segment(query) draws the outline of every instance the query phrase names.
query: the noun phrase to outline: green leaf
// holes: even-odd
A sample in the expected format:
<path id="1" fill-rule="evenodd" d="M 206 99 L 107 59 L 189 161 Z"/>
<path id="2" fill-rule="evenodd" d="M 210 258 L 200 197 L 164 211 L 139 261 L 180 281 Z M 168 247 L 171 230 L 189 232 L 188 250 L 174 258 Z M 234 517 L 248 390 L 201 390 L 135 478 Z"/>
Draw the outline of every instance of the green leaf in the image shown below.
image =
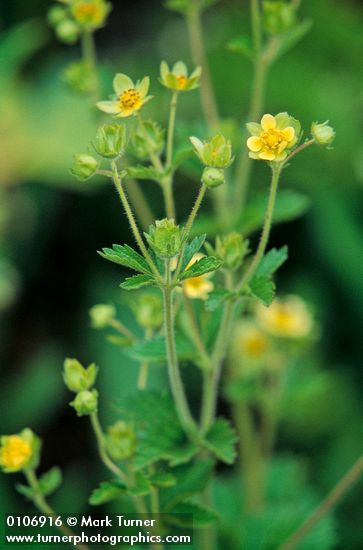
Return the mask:
<path id="1" fill-rule="evenodd" d="M 176 483 L 174 486 L 164 490 L 160 494 L 162 509 L 168 510 L 173 509 L 175 505 L 179 502 L 189 498 L 203 491 L 207 485 L 213 474 L 215 461 L 211 459 L 205 459 L 200 458 L 191 464 L 186 464 L 179 466 L 172 471 L 176 479 Z"/>
<path id="2" fill-rule="evenodd" d="M 175 486 L 176 482 L 177 481 L 175 476 L 171 473 L 162 472 L 153 475 L 149 477 L 149 480 L 152 485 L 161 488 L 166 488 L 170 487 Z"/>
<path id="3" fill-rule="evenodd" d="M 181 281 L 185 280 L 189 278 L 198 277 L 204 274 L 217 270 L 221 265 L 221 261 L 214 257 L 210 256 L 208 257 L 204 257 L 194 263 L 185 271 L 181 273 L 179 278 Z"/>
<path id="4" fill-rule="evenodd" d="M 120 245 L 114 244 L 112 249 L 108 248 L 103 248 L 102 252 L 98 252 L 102 257 L 112 262 L 122 266 L 127 267 L 136 271 L 147 274 L 151 273 L 150 269 L 145 259 L 137 252 L 133 249 L 127 245 Z"/>
<path id="5" fill-rule="evenodd" d="M 310 205 L 310 200 L 307 196 L 292 190 L 280 190 L 277 196 L 273 219 L 273 223 L 280 223 L 290 221 L 299 217 L 306 212 Z M 243 218 L 240 223 L 239 229 L 246 235 L 262 227 L 264 221 L 266 208 L 266 194 L 258 194 L 247 206 Z"/>
<path id="6" fill-rule="evenodd" d="M 15 485 L 15 489 L 22 495 L 26 497 L 29 500 L 33 500 L 36 495 L 36 492 L 30 487 L 19 483 Z"/>
<path id="7" fill-rule="evenodd" d="M 111 334 L 106 336 L 106 340 L 112 344 L 118 346 L 123 347 L 127 347 L 131 345 L 132 341 L 130 339 L 120 335 Z"/>
<path id="8" fill-rule="evenodd" d="M 181 270 L 183 271 L 189 263 L 193 257 L 200 249 L 203 245 L 205 241 L 206 237 L 206 234 L 201 234 L 203 235 L 196 236 L 190 243 L 189 242 L 185 248 Z"/>
<path id="9" fill-rule="evenodd" d="M 275 285 L 271 278 L 264 276 L 259 277 L 253 277 L 249 284 L 249 288 L 253 296 L 259 299 L 264 305 L 268 306 L 272 303 L 275 293 Z"/>
<path id="10" fill-rule="evenodd" d="M 47 496 L 51 494 L 56 491 L 62 482 L 62 473 L 59 467 L 53 467 L 47 472 L 42 475 L 39 479 L 39 486 L 40 490 L 43 495 Z"/>
<path id="11" fill-rule="evenodd" d="M 155 338 L 135 343 L 127 349 L 127 354 L 134 359 L 141 361 L 147 360 L 149 362 L 166 362 L 167 358 L 166 353 L 166 344 L 164 336 L 156 336 Z M 189 339 L 178 332 L 176 335 L 176 345 L 178 358 L 184 360 L 193 359 L 195 356 L 195 349 Z"/>
<path id="12" fill-rule="evenodd" d="M 161 178 L 163 174 L 162 174 L 149 165 L 148 167 L 141 165 L 131 167 L 127 168 L 127 174 L 129 178 L 140 180 L 150 180 L 159 183 Z"/>
<path id="13" fill-rule="evenodd" d="M 125 279 L 125 281 L 120 284 L 120 287 L 126 290 L 134 290 L 147 286 L 153 285 L 155 282 L 154 276 L 150 275 L 134 275 L 136 276 L 129 277 Z"/>
<path id="14" fill-rule="evenodd" d="M 101 482 L 98 488 L 94 489 L 89 499 L 89 503 L 92 505 L 100 505 L 120 498 L 125 495 L 126 490 L 126 486 L 119 480 L 114 480 L 112 481 Z"/>
<path id="15" fill-rule="evenodd" d="M 214 311 L 219 307 L 229 298 L 233 296 L 232 292 L 222 288 L 219 288 L 209 293 L 207 300 L 205 302 L 205 306 L 208 311 Z"/>
<path id="16" fill-rule="evenodd" d="M 218 517 L 216 513 L 210 509 L 196 503 L 188 501 L 184 501 L 176 504 L 171 513 L 163 514 L 163 517 L 169 525 L 186 528 L 204 528 L 218 521 Z"/>
<path id="17" fill-rule="evenodd" d="M 284 246 L 278 250 L 274 248 L 269 251 L 262 259 L 255 272 L 255 277 L 266 277 L 270 276 L 287 260 L 288 256 L 288 246 Z"/>
<path id="18" fill-rule="evenodd" d="M 240 36 L 230 39 L 226 45 L 226 49 L 232 52 L 240 55 L 246 58 L 251 60 L 253 57 L 253 50 L 250 37 L 246 35 L 247 36 Z"/>
<path id="19" fill-rule="evenodd" d="M 238 439 L 236 433 L 229 422 L 227 420 L 220 418 L 213 424 L 206 437 L 205 446 L 220 460 L 228 464 L 233 464 L 236 457 L 236 450 L 235 445 Z"/>
<path id="20" fill-rule="evenodd" d="M 132 485 L 127 487 L 127 493 L 133 496 L 144 496 L 149 494 L 151 489 L 151 484 L 147 477 L 141 472 L 136 472 L 134 481 L 133 481 Z"/>

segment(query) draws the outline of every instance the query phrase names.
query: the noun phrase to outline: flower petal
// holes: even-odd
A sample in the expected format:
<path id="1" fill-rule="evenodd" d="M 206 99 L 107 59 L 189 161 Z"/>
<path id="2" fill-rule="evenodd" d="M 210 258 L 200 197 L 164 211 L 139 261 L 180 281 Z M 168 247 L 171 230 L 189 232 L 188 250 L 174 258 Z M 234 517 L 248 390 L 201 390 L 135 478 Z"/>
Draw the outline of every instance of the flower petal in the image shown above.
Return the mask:
<path id="1" fill-rule="evenodd" d="M 96 105 L 98 109 L 109 114 L 117 114 L 120 112 L 120 108 L 118 102 L 116 101 L 101 101 L 96 104 Z"/>
<path id="2" fill-rule="evenodd" d="M 170 73 L 170 70 L 168 65 L 164 59 L 161 63 L 160 67 L 160 71 L 161 79 L 164 80 L 165 80 L 166 76 Z"/>
<path id="3" fill-rule="evenodd" d="M 259 137 L 255 136 L 252 136 L 247 139 L 247 147 L 253 152 L 257 152 L 261 150 L 263 145 L 262 141 Z"/>
<path id="4" fill-rule="evenodd" d="M 115 91 L 118 96 L 120 96 L 125 90 L 134 88 L 134 84 L 132 80 L 126 75 L 121 73 L 118 73 L 114 78 L 113 82 L 113 86 Z"/>
<path id="5" fill-rule="evenodd" d="M 282 152 L 277 155 L 276 154 L 275 161 L 277 162 L 281 162 L 285 160 L 287 156 L 287 152 L 286 151 L 282 151 Z"/>
<path id="6" fill-rule="evenodd" d="M 275 129 L 276 127 L 276 120 L 274 116 L 270 114 L 266 114 L 262 117 L 261 122 L 262 129 L 265 131 L 267 131 L 270 129 Z"/>
<path id="7" fill-rule="evenodd" d="M 188 73 L 187 68 L 184 62 L 180 61 L 179 61 L 175 63 L 172 70 L 172 73 L 176 75 L 187 76 Z"/>
<path id="8" fill-rule="evenodd" d="M 147 94 L 149 89 L 150 83 L 150 78 L 145 76 L 137 86 L 137 90 L 139 93 L 141 98 L 143 99 Z"/>
<path id="9" fill-rule="evenodd" d="M 295 129 L 291 126 L 286 128 L 280 133 L 282 133 L 287 142 L 293 141 L 295 137 Z"/>
<path id="10" fill-rule="evenodd" d="M 261 160 L 265 160 L 270 161 L 275 160 L 275 156 L 276 157 L 274 153 L 266 151 L 261 151 L 263 152 L 259 153 L 259 157 Z"/>

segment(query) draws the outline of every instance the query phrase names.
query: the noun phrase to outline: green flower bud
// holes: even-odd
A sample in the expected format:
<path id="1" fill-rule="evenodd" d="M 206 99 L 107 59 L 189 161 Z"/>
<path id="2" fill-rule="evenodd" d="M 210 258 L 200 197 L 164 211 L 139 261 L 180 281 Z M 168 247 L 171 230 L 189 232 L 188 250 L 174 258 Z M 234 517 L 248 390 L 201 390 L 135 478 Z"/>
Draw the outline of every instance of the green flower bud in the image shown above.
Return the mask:
<path id="1" fill-rule="evenodd" d="M 296 9 L 289 3 L 282 1 L 263 1 L 263 19 L 265 30 L 271 34 L 281 34 L 291 29 L 296 23 Z"/>
<path id="2" fill-rule="evenodd" d="M 97 376 L 98 370 L 97 366 L 94 363 L 87 367 L 89 368 L 84 368 L 78 360 L 74 359 L 67 358 L 64 363 L 64 369 L 63 376 L 65 384 L 70 391 L 77 393 L 86 390 L 90 389 L 94 384 Z"/>
<path id="3" fill-rule="evenodd" d="M 138 322 L 140 326 L 146 329 L 154 329 L 159 328 L 162 324 L 163 320 L 163 316 L 162 301 L 159 295 L 149 294 L 142 294 L 137 301 L 133 303 L 133 307 L 134 313 Z"/>
<path id="4" fill-rule="evenodd" d="M 181 247 L 181 233 L 179 227 L 175 223 L 173 219 L 168 219 L 156 220 L 155 225 L 150 227 L 149 234 L 144 234 L 151 248 L 153 248 L 157 255 L 161 258 L 171 258 L 179 252 Z"/>
<path id="5" fill-rule="evenodd" d="M 79 28 L 77 24 L 73 21 L 69 19 L 64 19 L 58 23 L 55 27 L 55 31 L 58 38 L 63 42 L 69 45 L 74 44 L 78 40 L 79 36 Z"/>
<path id="6" fill-rule="evenodd" d="M 116 315 L 116 311 L 114 306 L 106 304 L 97 304 L 90 309 L 91 324 L 93 328 L 97 329 L 101 329 L 105 328 L 111 324 Z"/>
<path id="7" fill-rule="evenodd" d="M 18 434 L 3 436 L 0 437 L 0 467 L 4 473 L 14 473 L 29 468 L 36 468 L 39 463 L 41 444 L 41 440 L 30 429 L 26 428 Z"/>
<path id="8" fill-rule="evenodd" d="M 232 271 L 239 268 L 248 250 L 248 241 L 244 241 L 242 236 L 239 234 L 234 232 L 222 237 L 217 237 L 216 242 L 216 256 L 222 260 L 224 268 Z"/>
<path id="9" fill-rule="evenodd" d="M 324 146 L 328 146 L 334 141 L 336 134 L 335 130 L 330 126 L 328 124 L 329 121 L 325 121 L 324 123 L 320 123 L 314 122 L 311 127 L 311 133 L 313 138 L 317 144 Z"/>
<path id="10" fill-rule="evenodd" d="M 136 446 L 136 435 L 131 425 L 130 425 L 123 421 L 117 421 L 115 424 L 107 428 L 106 441 L 107 450 L 112 458 L 117 461 L 128 459 L 134 454 Z"/>
<path id="11" fill-rule="evenodd" d="M 69 64 L 63 72 L 62 77 L 63 82 L 67 85 L 74 91 L 78 93 L 84 94 L 88 94 L 93 92 L 97 85 L 97 81 L 94 72 L 88 63 L 83 61 L 78 61 Z"/>
<path id="12" fill-rule="evenodd" d="M 196 88 L 200 85 L 201 67 L 197 67 L 189 76 L 186 65 L 181 61 L 176 62 L 171 70 L 165 61 L 162 60 L 160 70 L 160 83 L 167 88 L 179 92 L 183 92 L 192 90 Z"/>
<path id="13" fill-rule="evenodd" d="M 124 125 L 114 124 L 112 125 L 104 125 L 98 128 L 95 139 L 94 146 L 98 154 L 103 157 L 109 159 L 116 159 L 123 153 L 126 143 L 126 128 Z"/>
<path id="14" fill-rule="evenodd" d="M 72 169 L 71 167 L 71 172 L 75 177 L 81 181 L 85 181 L 89 179 L 96 173 L 98 166 L 98 161 L 93 157 L 87 154 L 78 154 L 74 156 L 74 161 Z"/>
<path id="15" fill-rule="evenodd" d="M 233 162 L 231 142 L 222 135 L 218 134 L 209 142 L 203 142 L 195 137 L 191 137 L 190 140 L 194 147 L 197 155 L 203 164 L 209 167 L 222 168 L 227 168 Z"/>
<path id="16" fill-rule="evenodd" d="M 201 180 L 206 186 L 211 188 L 216 187 L 225 183 L 225 179 L 224 170 L 219 168 L 210 167 L 206 167 L 203 172 Z"/>
<path id="17" fill-rule="evenodd" d="M 97 412 L 98 406 L 98 393 L 96 389 L 90 390 L 92 391 L 86 390 L 82 391 L 77 394 L 75 398 L 70 404 L 76 411 L 78 416 L 84 416 L 92 414 Z"/>
<path id="18" fill-rule="evenodd" d="M 54 26 L 58 24 L 67 18 L 67 13 L 65 9 L 63 7 L 59 6 L 54 6 L 49 9 L 47 16 L 48 23 L 53 26 Z"/>
<path id="19" fill-rule="evenodd" d="M 165 132 L 155 121 L 144 121 L 144 129 L 137 126 L 132 135 L 131 140 L 133 151 L 138 158 L 142 160 L 149 158 L 150 150 L 155 154 L 159 154 L 164 150 L 165 138 L 164 136 Z M 145 131 L 148 137 L 148 139 L 145 139 Z"/>

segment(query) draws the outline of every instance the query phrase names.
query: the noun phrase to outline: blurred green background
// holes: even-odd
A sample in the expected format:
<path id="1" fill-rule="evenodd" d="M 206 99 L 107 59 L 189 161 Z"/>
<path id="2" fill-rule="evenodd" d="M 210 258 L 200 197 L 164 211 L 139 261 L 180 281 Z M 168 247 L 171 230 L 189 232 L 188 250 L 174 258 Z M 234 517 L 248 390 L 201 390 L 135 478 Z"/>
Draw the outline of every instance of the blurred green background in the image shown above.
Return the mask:
<path id="1" fill-rule="evenodd" d="M 64 356 L 78 357 L 84 363 L 96 362 L 100 367 L 101 416 L 106 420 L 114 417 L 114 405 L 123 393 L 134 386 L 137 372 L 134 364 L 89 327 L 88 310 L 94 303 L 111 301 L 117 305 L 121 316 L 132 323 L 130 311 L 118 288 L 122 275 L 116 266 L 106 265 L 95 251 L 114 242 L 130 242 L 129 229 L 111 185 L 101 181 L 79 184 L 68 173 L 74 152 L 85 151 L 98 123 L 86 100 L 68 91 L 59 78 L 66 63 L 79 57 L 78 47 L 61 46 L 46 25 L 46 13 L 51 4 L 48 0 L 2 0 L 0 8 L 0 370 L 0 433 L 13 433 L 28 425 L 44 439 L 42 469 L 57 464 L 64 470 L 64 484 L 52 500 L 55 508 L 69 512 L 85 511 L 88 494 L 102 474 L 86 419 L 76 419 L 60 376 Z M 330 119 L 338 134 L 333 151 L 309 149 L 284 174 L 282 184 L 310 196 L 311 206 L 304 218 L 274 228 L 270 245 L 289 244 L 290 260 L 278 276 L 279 291 L 300 293 L 313 305 L 322 331 L 314 359 L 321 367 L 321 379 L 306 390 L 299 400 L 292 402 L 288 417 L 280 427 L 278 451 L 299 456 L 307 468 L 309 480 L 323 496 L 358 456 L 363 447 L 363 371 L 362 367 L 363 297 L 363 35 L 362 30 L 363 8 L 360 1 L 304 0 L 300 13 L 314 23 L 306 37 L 275 65 L 269 79 L 266 100 L 268 112 L 290 111 L 308 131 L 311 121 Z M 135 79 L 149 73 L 155 98 L 148 108 L 148 114 L 166 122 L 168 95 L 157 82 L 160 59 L 190 61 L 187 36 L 181 16 L 166 11 L 158 0 L 116 1 L 107 26 L 96 34 L 105 94 L 110 93 L 112 73 L 125 72 Z M 227 118 L 236 116 L 243 122 L 246 115 L 252 70 L 248 62 L 224 48 L 229 39 L 248 30 L 248 2 L 239 0 L 221 0 L 205 17 L 207 48 L 221 115 Z M 360 483 L 337 509 L 340 544 L 336 548 L 355 550 L 363 548 L 363 487 Z M 13 489 L 14 476 L 1 476 L 0 505 L 5 512 L 25 511 L 28 504 Z M 180 217 L 186 213 L 194 197 L 195 183 L 179 176 L 176 186 L 177 205 Z M 177 115 L 192 126 L 200 113 L 198 94 L 188 94 Z M 152 183 L 144 182 L 145 192 L 156 215 L 161 215 L 159 193 Z M 252 188 L 268 178 L 265 167 L 256 166 Z M 154 384 L 166 384 L 163 371 L 156 368 Z M 221 400 L 220 409 L 228 415 L 228 406 Z"/>

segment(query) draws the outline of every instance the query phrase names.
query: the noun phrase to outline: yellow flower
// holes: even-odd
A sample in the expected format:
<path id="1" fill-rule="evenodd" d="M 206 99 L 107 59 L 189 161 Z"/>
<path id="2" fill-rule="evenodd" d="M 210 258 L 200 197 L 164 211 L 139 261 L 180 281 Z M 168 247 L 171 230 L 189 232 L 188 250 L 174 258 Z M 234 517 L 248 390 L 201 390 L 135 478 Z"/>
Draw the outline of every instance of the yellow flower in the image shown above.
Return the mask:
<path id="1" fill-rule="evenodd" d="M 181 61 L 176 62 L 171 70 L 166 62 L 162 60 L 160 68 L 160 81 L 162 85 L 168 88 L 179 92 L 192 90 L 198 87 L 200 83 L 201 67 L 197 67 L 188 77 L 188 71 L 186 65 Z"/>
<path id="2" fill-rule="evenodd" d="M 266 113 L 262 118 L 260 124 L 254 123 L 248 123 L 247 128 L 252 135 L 247 140 L 247 146 L 249 150 L 249 154 L 250 158 L 271 161 L 280 162 L 285 160 L 290 149 L 297 143 L 300 132 L 300 124 L 297 120 L 285 113 L 280 113 L 275 116 Z"/>
<path id="3" fill-rule="evenodd" d="M 237 334 L 237 338 L 236 345 L 244 358 L 256 360 L 260 359 L 264 357 L 268 348 L 268 340 L 266 336 L 258 327 L 251 323 L 244 323 Z"/>
<path id="4" fill-rule="evenodd" d="M 208 295 L 214 288 L 214 284 L 209 280 L 211 275 L 212 274 L 208 273 L 197 277 L 193 277 L 186 279 L 183 283 L 183 290 L 186 296 L 192 299 L 200 299 L 204 300 L 207 299 Z M 187 269 L 197 261 L 203 257 L 203 254 L 197 253 L 193 257 L 187 266 Z"/>
<path id="5" fill-rule="evenodd" d="M 261 327 L 267 332 L 276 337 L 289 338 L 302 338 L 307 336 L 311 333 L 313 326 L 313 322 L 311 314 L 305 302 L 300 297 L 293 295 L 278 299 L 275 299 L 271 306 L 267 308 L 262 305 L 258 305 L 256 313 Z"/>
<path id="6" fill-rule="evenodd" d="M 27 464 L 32 456 L 32 449 L 31 444 L 19 435 L 2 436 L 2 445 L 0 448 L 0 465 L 4 472 L 16 472 L 22 470 Z"/>
<path id="7" fill-rule="evenodd" d="M 122 118 L 131 116 L 141 109 L 153 96 L 147 96 L 150 82 L 149 77 L 145 77 L 135 85 L 131 79 L 126 74 L 117 74 L 114 79 L 113 84 L 114 89 L 117 99 L 110 101 L 101 101 L 97 103 L 97 107 L 102 111 L 116 116 L 116 118 Z"/>
<path id="8" fill-rule="evenodd" d="M 71 12 L 74 19 L 78 24 L 88 29 L 96 29 L 103 25 L 111 9 L 111 5 L 103 0 L 74 0 L 71 4 Z"/>

